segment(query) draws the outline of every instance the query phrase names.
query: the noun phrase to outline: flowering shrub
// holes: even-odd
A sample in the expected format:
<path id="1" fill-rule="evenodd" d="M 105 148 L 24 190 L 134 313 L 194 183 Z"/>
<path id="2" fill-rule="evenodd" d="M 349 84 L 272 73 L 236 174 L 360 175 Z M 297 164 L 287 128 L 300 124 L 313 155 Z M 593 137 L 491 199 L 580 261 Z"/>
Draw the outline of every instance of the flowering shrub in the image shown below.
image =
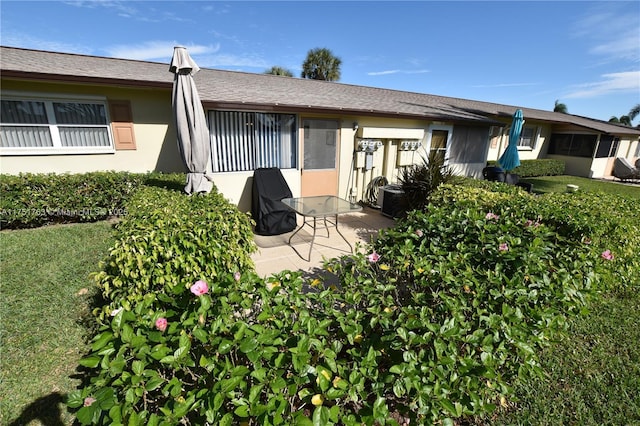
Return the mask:
<path id="1" fill-rule="evenodd" d="M 117 227 L 118 238 L 100 272 L 95 275 L 95 279 L 106 302 L 97 313 L 102 320 L 118 309 L 133 310 L 138 302 L 151 293 L 172 293 L 174 287 L 193 285 L 193 292 L 206 292 L 206 284 L 195 282 L 202 277 L 215 278 L 220 271 L 251 269 L 253 265 L 250 255 L 255 249 L 249 216 L 241 213 L 219 194 L 214 192 L 205 196 L 188 197 L 179 191 L 172 191 L 157 187 L 142 187 L 127 205 L 128 215 Z"/>
<path id="2" fill-rule="evenodd" d="M 177 425 L 286 424 L 358 425 L 389 424 L 453 424 L 456 418 L 487 415 L 510 400 L 512 383 L 542 374 L 537 359 L 540 349 L 562 334 L 566 316 L 580 311 L 589 297 L 612 281 L 633 284 L 631 255 L 640 245 L 637 238 L 621 239 L 626 231 L 637 231 L 637 225 L 611 218 L 624 232 L 607 228 L 610 239 L 585 217 L 590 200 L 532 197 L 521 192 L 491 194 L 482 189 L 445 187 L 435 193 L 433 201 L 448 200 L 411 214 L 394 228 L 383 232 L 373 246 L 359 246 L 357 254 L 326 262 L 325 269 L 338 283 L 302 279 L 300 274 L 286 271 L 264 279 L 257 277 L 240 251 L 251 249 L 241 216 L 232 216 L 226 205 L 201 207 L 204 199 L 182 197 L 178 200 L 150 191 L 135 200 L 134 215 L 119 226 L 121 238 L 96 279 L 108 303 L 97 313 L 102 325 L 91 345 L 92 352 L 80 362 L 89 371 L 89 384 L 67 398 L 81 424 Z M 221 211 L 226 215 L 201 218 L 202 211 Z M 231 232 L 241 223 L 239 234 Z M 222 242 L 239 245 L 221 247 Z"/>

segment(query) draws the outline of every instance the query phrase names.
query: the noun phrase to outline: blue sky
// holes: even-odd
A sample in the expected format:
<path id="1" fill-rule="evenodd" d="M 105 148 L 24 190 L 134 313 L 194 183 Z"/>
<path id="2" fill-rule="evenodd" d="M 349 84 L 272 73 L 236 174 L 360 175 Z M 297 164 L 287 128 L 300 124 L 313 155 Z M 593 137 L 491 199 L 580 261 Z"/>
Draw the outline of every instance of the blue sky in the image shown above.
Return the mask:
<path id="1" fill-rule="evenodd" d="M 0 4 L 0 43 L 7 46 L 169 63 L 174 45 L 186 46 L 194 60 L 202 67 L 260 73 L 274 65 L 289 68 L 297 78 L 308 50 L 318 47 L 328 48 L 342 60 L 340 83 L 379 87 L 552 110 L 556 99 L 566 104 L 570 113 L 604 120 L 625 114 L 640 101 L 640 2 L 524 1 L 415 1 L 405 2 L 359 1 L 352 2 L 258 1 L 24 1 L 2 0 Z"/>

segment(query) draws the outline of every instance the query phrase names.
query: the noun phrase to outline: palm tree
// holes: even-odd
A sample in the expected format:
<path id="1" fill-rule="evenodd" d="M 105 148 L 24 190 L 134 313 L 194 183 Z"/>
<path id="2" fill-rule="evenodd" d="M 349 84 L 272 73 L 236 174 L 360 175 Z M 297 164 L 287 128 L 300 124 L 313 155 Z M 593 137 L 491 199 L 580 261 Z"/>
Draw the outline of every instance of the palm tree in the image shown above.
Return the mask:
<path id="1" fill-rule="evenodd" d="M 566 104 L 558 102 L 560 101 L 556 99 L 554 109 L 553 111 L 556 112 L 567 114 L 568 112 L 568 110 Z"/>
<path id="2" fill-rule="evenodd" d="M 634 120 L 639 114 L 640 116 L 640 104 L 636 104 L 630 111 L 628 114 L 630 120 Z"/>
<path id="3" fill-rule="evenodd" d="M 310 49 L 305 60 L 303 63 L 301 77 L 311 79 L 331 81 L 338 81 L 340 78 L 340 71 L 341 59 L 333 55 L 333 54 L 329 49 L 323 48 Z"/>
<path id="4" fill-rule="evenodd" d="M 291 77 L 293 77 L 293 73 L 287 69 L 279 66 L 272 66 L 272 67 L 264 72 L 264 74 L 277 75 Z"/>
<path id="5" fill-rule="evenodd" d="M 613 116 L 609 119 L 609 122 L 613 123 L 620 124 L 627 126 L 631 126 L 631 120 L 630 116 L 626 115 L 623 115 L 619 117 Z"/>

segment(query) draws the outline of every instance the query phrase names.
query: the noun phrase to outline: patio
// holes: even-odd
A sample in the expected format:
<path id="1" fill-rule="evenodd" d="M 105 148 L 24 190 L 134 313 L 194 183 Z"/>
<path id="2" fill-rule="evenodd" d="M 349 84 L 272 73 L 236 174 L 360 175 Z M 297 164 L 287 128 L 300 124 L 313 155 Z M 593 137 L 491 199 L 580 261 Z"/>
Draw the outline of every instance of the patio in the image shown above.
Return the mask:
<path id="1" fill-rule="evenodd" d="M 302 271 L 311 273 L 321 267 L 323 260 L 350 254 L 349 247 L 336 231 L 335 228 L 330 227 L 328 238 L 326 230 L 319 227 L 313 247 L 311 251 L 310 261 L 305 260 L 308 253 L 312 236 L 310 227 L 305 227 L 294 236 L 289 246 L 288 242 L 289 238 L 295 231 L 275 236 L 269 236 L 253 235 L 259 251 L 252 255 L 258 275 L 264 277 L 283 270 Z M 380 210 L 368 207 L 364 207 L 362 211 L 339 216 L 339 230 L 354 248 L 357 242 L 367 243 L 377 236 L 378 230 L 394 226 L 394 220 L 381 214 Z M 302 222 L 302 217 L 298 215 L 297 221 L 299 227 Z"/>

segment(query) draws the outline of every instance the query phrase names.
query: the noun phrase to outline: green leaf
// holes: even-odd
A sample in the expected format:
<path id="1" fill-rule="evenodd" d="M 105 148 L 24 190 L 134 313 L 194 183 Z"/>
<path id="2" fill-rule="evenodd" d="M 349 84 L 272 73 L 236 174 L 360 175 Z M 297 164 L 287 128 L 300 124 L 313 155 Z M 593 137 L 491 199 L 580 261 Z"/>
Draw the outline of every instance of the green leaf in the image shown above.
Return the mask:
<path id="1" fill-rule="evenodd" d="M 234 410 L 234 414 L 240 417 L 244 418 L 249 416 L 249 407 L 246 405 L 242 405 L 240 406 L 239 406 Z"/>
<path id="2" fill-rule="evenodd" d="M 71 408 L 77 408 L 83 405 L 84 403 L 84 398 L 82 394 L 82 391 L 78 390 L 74 390 L 67 395 L 66 402 L 67 406 Z"/>
<path id="3" fill-rule="evenodd" d="M 450 400 L 446 399 L 441 399 L 440 402 L 441 406 L 453 416 L 457 416 L 457 411 L 454 405 Z"/>
<path id="4" fill-rule="evenodd" d="M 139 376 L 143 374 L 145 366 L 144 362 L 143 362 L 139 360 L 136 360 L 132 362 L 132 369 L 133 373 Z"/>
<path id="5" fill-rule="evenodd" d="M 314 426 L 326 426 L 329 422 L 329 409 L 324 406 L 319 406 L 314 409 L 312 420 Z"/>
<path id="6" fill-rule="evenodd" d="M 79 361 L 80 365 L 90 368 L 94 368 L 98 366 L 101 360 L 101 358 L 96 356 L 92 356 L 84 358 L 83 358 Z"/>
<path id="7" fill-rule="evenodd" d="M 100 334 L 95 338 L 93 343 L 91 347 L 92 351 L 97 351 L 103 348 L 113 337 L 113 333 L 110 331 L 105 331 Z"/>

